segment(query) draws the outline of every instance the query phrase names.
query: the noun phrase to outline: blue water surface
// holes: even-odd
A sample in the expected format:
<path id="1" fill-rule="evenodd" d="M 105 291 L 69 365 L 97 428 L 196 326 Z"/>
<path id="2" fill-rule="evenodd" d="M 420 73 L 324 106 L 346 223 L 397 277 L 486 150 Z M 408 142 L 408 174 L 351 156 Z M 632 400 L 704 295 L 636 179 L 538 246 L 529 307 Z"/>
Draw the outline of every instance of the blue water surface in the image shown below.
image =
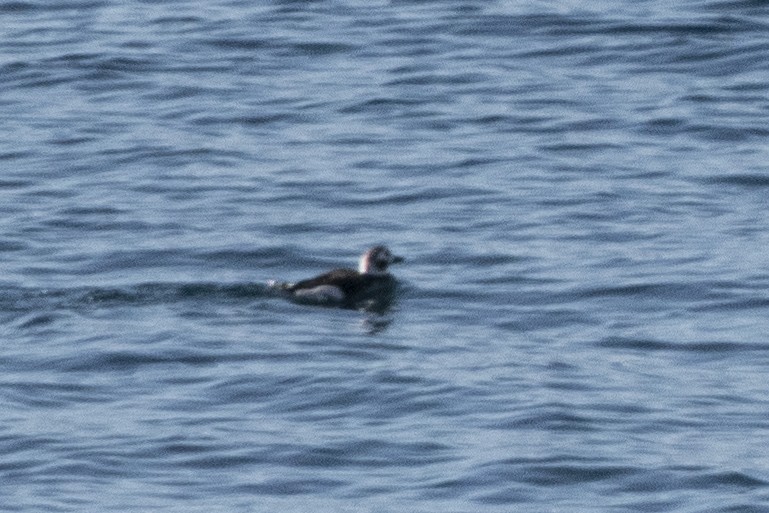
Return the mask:
<path id="1" fill-rule="evenodd" d="M 769 82 L 769 4 L 756 0 L 545 2 L 438 0 L 210 1 L 0 0 L 0 474 L 0 510 L 11 512 L 351 512 L 756 512 L 769 510 Z M 399 282 L 395 304 L 383 311 L 323 308 L 293 303 L 269 291 L 268 280 L 298 280 L 337 266 L 354 266 L 362 250 L 382 242 L 407 259 L 393 270 Z"/>

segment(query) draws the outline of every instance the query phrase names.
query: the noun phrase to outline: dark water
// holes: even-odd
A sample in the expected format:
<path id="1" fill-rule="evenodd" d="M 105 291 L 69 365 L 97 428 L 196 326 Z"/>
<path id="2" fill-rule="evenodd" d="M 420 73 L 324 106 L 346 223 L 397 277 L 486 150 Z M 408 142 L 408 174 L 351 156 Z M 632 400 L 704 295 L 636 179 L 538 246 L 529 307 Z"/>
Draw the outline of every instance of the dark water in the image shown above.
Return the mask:
<path id="1" fill-rule="evenodd" d="M 0 507 L 1 511 L 356 512 L 753 512 L 769 510 L 769 3 L 762 1 L 479 2 L 459 1 L 120 1 L 25 0 L 0 2 L 0 341 Z M 400 283 L 396 303 L 384 313 L 310 307 L 276 298 L 264 285 L 271 279 L 300 279 L 333 266 L 354 265 L 360 251 L 381 241 L 408 260 L 395 271 Z"/>

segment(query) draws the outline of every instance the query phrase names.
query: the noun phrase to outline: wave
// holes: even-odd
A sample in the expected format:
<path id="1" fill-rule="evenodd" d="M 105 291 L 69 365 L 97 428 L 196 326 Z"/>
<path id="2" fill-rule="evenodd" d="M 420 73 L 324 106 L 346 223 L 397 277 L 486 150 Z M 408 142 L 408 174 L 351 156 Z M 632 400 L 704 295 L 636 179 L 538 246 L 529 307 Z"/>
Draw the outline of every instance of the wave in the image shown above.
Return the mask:
<path id="1" fill-rule="evenodd" d="M 28 288 L 6 287 L 0 290 L 0 309 L 7 311 L 28 311 L 45 308 L 75 309 L 95 306 L 124 305 L 144 305 L 158 303 L 166 303 L 196 299 L 219 300 L 252 299 L 274 295 L 266 284 L 258 283 L 234 283 L 228 284 L 202 282 L 198 283 L 149 283 L 119 287 L 90 287 L 38 289 Z"/>

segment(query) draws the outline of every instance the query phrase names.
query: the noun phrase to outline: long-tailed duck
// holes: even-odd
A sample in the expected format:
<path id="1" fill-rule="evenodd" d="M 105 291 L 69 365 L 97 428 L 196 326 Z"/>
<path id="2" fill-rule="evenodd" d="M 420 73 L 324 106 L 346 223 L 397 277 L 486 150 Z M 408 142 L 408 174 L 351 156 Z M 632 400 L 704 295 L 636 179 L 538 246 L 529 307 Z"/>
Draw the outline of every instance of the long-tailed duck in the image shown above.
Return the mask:
<path id="1" fill-rule="evenodd" d="M 315 277 L 294 283 L 282 284 L 279 288 L 289 294 L 291 298 L 301 302 L 336 305 L 352 307 L 357 306 L 366 301 L 391 297 L 396 281 L 388 271 L 389 265 L 403 261 L 401 257 L 393 255 L 387 247 L 379 245 L 371 248 L 361 256 L 358 269 L 342 268 L 333 270 Z"/>

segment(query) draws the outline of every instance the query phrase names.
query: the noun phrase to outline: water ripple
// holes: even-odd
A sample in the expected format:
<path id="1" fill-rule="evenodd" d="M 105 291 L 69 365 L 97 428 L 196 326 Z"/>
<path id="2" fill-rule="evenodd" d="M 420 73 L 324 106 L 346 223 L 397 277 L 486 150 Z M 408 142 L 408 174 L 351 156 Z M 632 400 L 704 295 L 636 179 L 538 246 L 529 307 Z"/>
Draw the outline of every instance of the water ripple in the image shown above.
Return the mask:
<path id="1" fill-rule="evenodd" d="M 0 287 L 0 408 L 0 494 L 7 511 L 418 511 L 595 511 L 760 511 L 766 502 L 767 291 L 767 158 L 766 3 L 756 0 L 571 4 L 400 0 L 394 1 L 158 2 L 0 1 L 0 78 L 5 136 L 0 142 L 0 249 L 3 271 Z M 268 280 L 294 281 L 339 266 L 355 266 L 361 250 L 384 242 L 403 255 L 397 300 L 384 311 L 315 308 L 287 301 L 267 288 Z"/>

